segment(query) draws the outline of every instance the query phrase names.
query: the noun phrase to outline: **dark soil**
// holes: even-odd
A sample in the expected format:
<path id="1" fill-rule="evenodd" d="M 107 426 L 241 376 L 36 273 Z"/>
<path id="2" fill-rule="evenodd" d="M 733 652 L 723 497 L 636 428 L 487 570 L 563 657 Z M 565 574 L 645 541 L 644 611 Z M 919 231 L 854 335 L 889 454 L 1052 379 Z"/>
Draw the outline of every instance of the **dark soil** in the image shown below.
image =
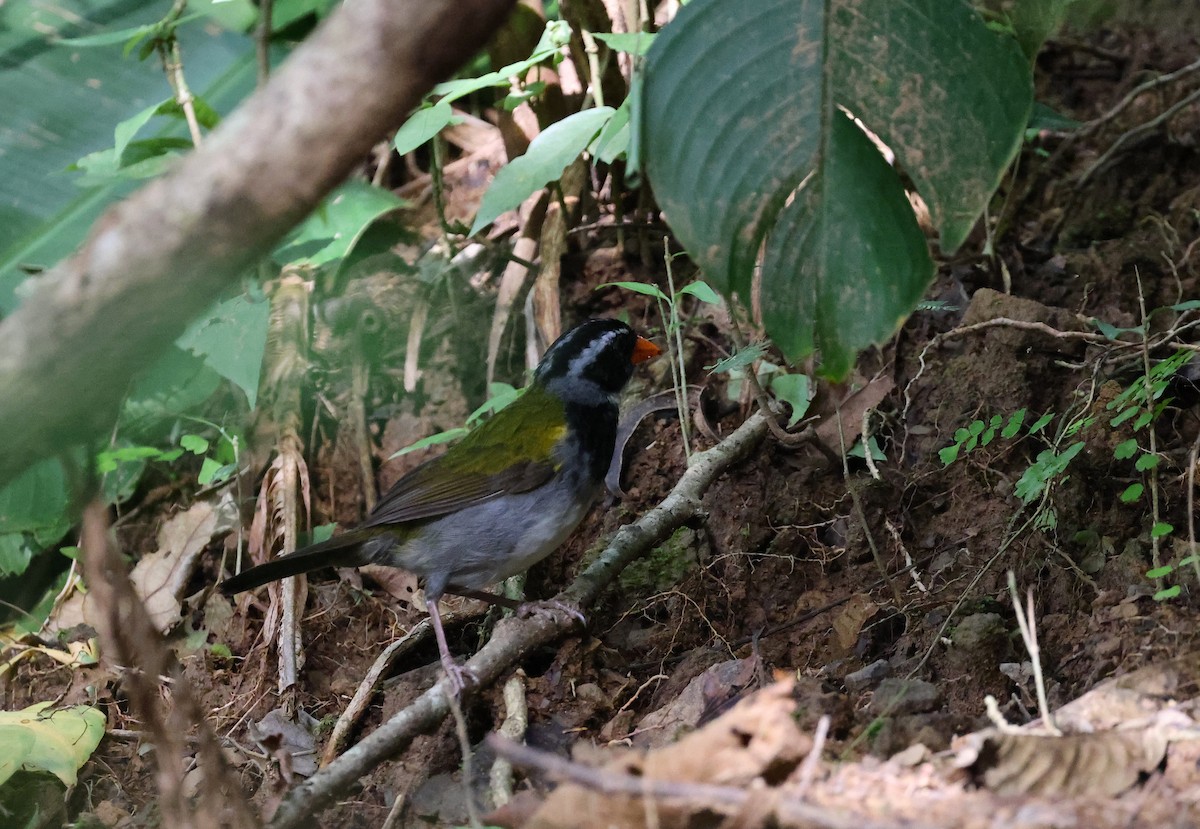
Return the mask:
<path id="1" fill-rule="evenodd" d="M 993 205 L 996 256 L 982 257 L 983 233 L 941 266 L 929 294 L 949 307 L 916 313 L 891 343 L 862 357 L 854 383 L 890 381 L 895 386 L 869 422 L 885 458 L 873 470 L 851 458 L 848 478 L 810 443 L 796 448 L 771 440 L 708 491 L 704 524 L 683 529 L 649 558 L 629 569 L 589 615 L 588 633 L 532 655 L 524 665 L 531 745 L 564 754 L 577 744 L 653 746 L 674 736 L 646 716 L 673 704 L 691 680 L 718 664 L 754 657 L 758 667 L 713 680 L 708 715 L 777 676 L 799 677 L 808 696 L 801 727 L 810 731 L 822 712 L 833 718 L 824 756 L 847 763 L 836 774 L 844 786 L 917 741 L 939 752 L 956 736 L 988 725 L 983 699 L 991 694 L 1012 724 L 1037 717 L 1036 699 L 1006 580 L 1011 570 L 1022 593 L 1031 589 L 1050 706 L 1059 707 L 1112 677 L 1200 649 L 1200 608 L 1189 568 L 1156 582 L 1145 575 L 1155 562 L 1153 489 L 1158 519 L 1175 529 L 1156 543 L 1161 563 L 1179 562 L 1188 551 L 1189 471 L 1200 435 L 1191 363 L 1168 387 L 1165 406 L 1147 428 L 1111 427 L 1108 403 L 1144 377 L 1142 349 L 1075 335 L 1096 332 L 1091 317 L 1125 329 L 1141 325 L 1145 307 L 1151 332 L 1178 332 L 1148 353 L 1157 362 L 1195 339 L 1196 313 L 1167 307 L 1200 296 L 1200 107 L 1196 104 L 1079 184 L 1079 178 L 1123 132 L 1157 114 L 1196 86 L 1195 78 L 1156 91 L 1094 132 L 1038 137 L 1024 150 L 1016 176 Z M 286 788 L 274 759 L 253 747 L 244 729 L 279 704 L 272 655 L 261 639 L 266 593 L 259 599 L 193 601 L 176 637 L 180 660 L 217 733 L 228 737 L 245 791 L 265 806 Z M 423 616 L 367 577 L 314 578 L 303 626 L 306 658 L 295 702 L 316 720 L 337 717 L 380 651 Z M 67 669 L 38 656 L 22 663 L 6 688 L 6 709 L 64 695 L 68 703 L 96 694 L 125 739 L 107 738 L 85 770 L 73 803 L 109 826 L 155 826 L 153 767 L 110 668 Z M 401 445 L 460 422 L 482 396 L 483 382 L 461 369 L 459 331 L 486 331 L 491 311 L 478 297 L 426 332 L 421 392 L 403 397 L 394 370 L 374 373 L 368 410 L 381 487 L 396 479 L 410 459 L 381 465 Z M 1119 28 L 1052 43 L 1039 60 L 1039 100 L 1080 122 L 1095 119 L 1150 74 L 1173 71 L 1195 59 L 1196 35 L 1164 35 L 1123 23 Z M 449 723 L 362 782 L 362 788 L 322 816 L 321 826 L 381 826 L 398 797 L 408 803 L 402 825 L 449 825 L 465 820 L 459 746 Z M 686 467 L 675 419 L 649 419 L 633 440 L 623 502 L 596 508 L 564 549 L 529 573 L 527 595 L 546 598 L 567 584 L 602 539 L 665 497 Z M 662 280 L 662 274 L 616 249 L 613 234 L 597 230 L 563 261 L 564 321 L 621 309 L 647 331 L 660 325 L 653 307 L 594 286 L 616 279 Z M 329 410 L 313 403 L 322 447 L 310 454 L 315 521 L 353 521 L 363 508 L 353 440 L 343 444 Z M 1078 825 L 1197 825 L 1194 770 L 1158 780 L 1152 806 L 1137 790 Z M 378 693 L 356 737 L 378 725 L 438 678 L 434 649 L 429 642 L 406 657 Z M 972 419 L 1008 418 L 1020 409 L 1056 416 L 1038 435 L 994 439 L 945 466 L 938 455 Z M 689 323 L 689 379 L 724 399 L 725 387 L 704 371 L 730 348 L 728 320 L 699 309 Z M 1023 504 L 1019 482 L 1044 451 L 1083 439 L 1086 445 L 1043 496 Z M 152 550 L 156 523 L 183 506 L 167 499 L 123 530 L 131 552 Z M 467 710 L 472 739 L 479 739 L 504 718 L 500 689 L 489 689 Z M 884 677 L 927 681 L 931 698 L 880 707 Z M 468 654 L 486 639 L 490 617 L 481 611 L 451 630 L 455 651 Z M 1113 453 L 1129 437 L 1148 452 L 1152 431 L 1159 464 L 1153 477 Z M 348 373 L 329 373 L 325 400 L 340 413 L 349 393 Z M 749 408 L 732 404 L 710 418 L 718 436 L 733 431 Z M 194 584 L 197 597 L 216 580 L 221 539 Z M 817 406 L 829 411 L 849 388 L 824 388 Z M 661 364 L 633 394 L 666 387 Z M 930 825 L 991 825 L 980 818 L 944 823 L 929 813 Z M 407 320 L 389 326 L 386 335 L 404 342 Z M 1006 826 L 1059 825 L 1016 816 Z M 1157 601 L 1154 593 L 1177 583 L 1180 595 Z M 511 362 L 501 375 L 519 375 L 520 343 Z M 1147 486 L 1139 499 L 1120 497 L 1135 482 Z M 227 644 L 232 659 L 204 647 Z"/>

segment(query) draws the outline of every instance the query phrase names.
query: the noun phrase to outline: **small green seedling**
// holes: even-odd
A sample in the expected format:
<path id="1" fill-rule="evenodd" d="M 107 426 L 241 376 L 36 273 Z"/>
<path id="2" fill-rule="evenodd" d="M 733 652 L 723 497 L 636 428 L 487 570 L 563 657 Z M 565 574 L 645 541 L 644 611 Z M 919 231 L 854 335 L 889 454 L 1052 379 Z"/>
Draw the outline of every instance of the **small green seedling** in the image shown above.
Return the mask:
<path id="1" fill-rule="evenodd" d="M 491 415 L 505 408 L 518 398 L 521 391 L 506 383 L 494 382 L 489 385 L 489 398 L 469 415 L 464 426 L 442 431 L 418 440 L 404 447 L 391 455 L 389 460 L 412 452 L 455 441 L 465 436 L 487 416 Z"/>
<path id="2" fill-rule="evenodd" d="M 705 282 L 697 280 L 676 290 L 671 263 L 674 257 L 668 250 L 666 257 L 666 269 L 668 284 L 668 292 L 663 291 L 654 284 L 634 281 L 621 281 L 602 284 L 596 290 L 611 287 L 618 287 L 654 298 L 658 304 L 661 318 L 666 321 L 666 332 L 667 348 L 680 423 L 685 454 L 690 460 L 691 454 L 686 379 L 682 333 L 683 326 L 679 311 L 679 298 L 688 294 L 705 303 L 720 304 L 721 298 L 714 289 Z"/>

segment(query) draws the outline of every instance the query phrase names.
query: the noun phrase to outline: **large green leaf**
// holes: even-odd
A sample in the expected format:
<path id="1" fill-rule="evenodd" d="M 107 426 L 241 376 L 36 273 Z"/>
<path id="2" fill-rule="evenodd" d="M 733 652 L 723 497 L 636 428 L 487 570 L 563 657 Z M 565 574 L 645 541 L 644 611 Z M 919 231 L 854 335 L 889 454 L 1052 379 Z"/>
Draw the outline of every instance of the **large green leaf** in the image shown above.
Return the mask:
<path id="1" fill-rule="evenodd" d="M 551 125 L 534 139 L 525 153 L 500 169 L 484 196 L 470 233 L 477 233 L 506 211 L 517 207 L 534 192 L 562 176 L 564 171 L 592 142 L 613 117 L 615 109 L 606 106 L 581 111 Z"/>
<path id="2" fill-rule="evenodd" d="M 0 3 L 0 111 L 5 113 L 0 135 L 0 181 L 4 182 L 4 197 L 0 201 L 0 312 L 11 310 L 18 302 L 14 291 L 25 278 L 22 265 L 50 266 L 73 251 L 103 209 L 130 191 L 137 182 L 121 181 L 83 190 L 77 185 L 78 175 L 66 172 L 69 166 L 90 153 L 112 147 L 114 127 L 172 93 L 157 61 L 122 55 L 122 44 L 86 48 L 61 44 L 57 37 L 88 36 L 154 23 L 171 8 L 171 0 L 66 0 L 60 3 Z M 192 91 L 221 111 L 228 111 L 253 88 L 255 73 L 254 51 L 246 37 L 192 23 L 180 32 L 186 76 Z M 171 121 L 161 130 L 160 136 L 187 136 L 184 126 Z"/>
<path id="3" fill-rule="evenodd" d="M 825 161 L 801 189 L 797 197 L 779 213 L 765 253 L 775 265 L 763 274 L 764 322 L 778 345 L 788 354 L 807 354 L 819 348 L 824 372 L 841 378 L 852 366 L 858 351 L 895 329 L 921 296 L 933 269 L 928 249 L 899 181 L 866 135 L 840 111 L 835 114 Z"/>
<path id="4" fill-rule="evenodd" d="M 44 537 L 53 536 L 57 530 L 57 538 L 52 538 L 46 543 L 53 543 L 69 529 L 67 483 L 61 463 L 56 457 L 42 461 L 32 466 L 0 491 L 0 533 L 29 533 Z"/>
<path id="5" fill-rule="evenodd" d="M 53 711 L 51 702 L 42 702 L 16 712 L 0 711 L 0 744 L 10 750 L 0 752 L 7 755 L 5 762 L 0 765 L 0 785 L 19 769 L 51 772 L 68 786 L 75 785 L 78 770 L 89 758 L 103 736 L 105 727 L 104 713 L 83 704 Z"/>
<path id="6" fill-rule="evenodd" d="M 924 197 L 947 252 L 960 246 L 1019 146 L 1031 101 L 1031 78 L 1022 53 L 1011 37 L 993 32 L 960 0 L 826 0 L 763 0 L 753 3 L 692 0 L 658 36 L 648 55 L 640 120 L 647 173 L 673 230 L 716 288 L 748 299 L 764 239 L 773 234 L 762 260 L 763 304 L 770 334 L 796 359 L 820 347 L 827 372 L 842 374 L 854 349 L 887 337 L 910 310 L 933 271 L 924 244 L 896 178 L 838 108 L 848 110 L 886 142 Z"/>
<path id="7" fill-rule="evenodd" d="M 390 191 L 375 187 L 361 181 L 349 181 L 329 195 L 320 207 L 282 243 L 273 256 L 278 260 L 317 267 L 345 258 L 376 219 L 389 212 L 405 206 L 405 202 Z"/>
<path id="8" fill-rule="evenodd" d="M 237 296 L 218 303 L 209 313 L 194 321 L 175 343 L 180 347 L 189 350 L 201 357 L 210 368 L 236 385 L 246 394 L 250 408 L 255 408 L 261 368 L 267 340 L 270 307 L 266 299 L 254 300 L 246 296 Z"/>
<path id="9" fill-rule="evenodd" d="M 421 108 L 414 112 L 402 126 L 393 139 L 393 144 L 397 152 L 402 155 L 407 154 L 435 136 L 445 127 L 452 123 L 455 117 L 449 101 L 443 100 L 429 106 Z"/>

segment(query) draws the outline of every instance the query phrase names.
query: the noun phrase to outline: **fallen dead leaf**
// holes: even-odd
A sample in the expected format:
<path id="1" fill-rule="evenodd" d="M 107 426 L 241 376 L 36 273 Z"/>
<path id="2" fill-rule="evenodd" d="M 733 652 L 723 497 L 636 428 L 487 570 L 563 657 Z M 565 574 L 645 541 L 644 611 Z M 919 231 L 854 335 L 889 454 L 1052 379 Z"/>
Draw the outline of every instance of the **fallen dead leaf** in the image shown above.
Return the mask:
<path id="1" fill-rule="evenodd" d="M 849 598 L 847 602 L 836 610 L 832 623 L 836 644 L 843 653 L 849 653 L 854 647 L 858 640 L 864 625 L 878 611 L 878 606 L 867 594 L 859 594 Z"/>
<path id="2" fill-rule="evenodd" d="M 1136 783 L 1140 775 L 1156 767 L 1161 761 L 1167 746 L 1166 736 L 1160 728 L 1056 736 L 992 731 L 975 733 L 964 751 L 976 756 L 969 768 L 982 785 L 1001 794 L 1017 795 L 1115 797 Z"/>
<path id="3" fill-rule="evenodd" d="M 812 748 L 812 739 L 796 725 L 792 683 L 785 681 L 774 684 L 737 703 L 729 712 L 676 743 L 645 753 L 624 753 L 604 764 L 604 769 L 651 780 L 687 783 L 761 787 L 765 799 L 770 787 L 782 784 Z M 713 825 L 714 813 L 704 804 L 682 800 L 650 804 L 639 798 L 601 793 L 569 782 L 556 788 L 526 825 L 532 829 L 605 829 L 614 825 L 627 829 L 655 825 L 664 829 Z"/>
<path id="4" fill-rule="evenodd" d="M 236 526 L 239 516 L 231 493 L 227 491 L 217 502 L 198 501 L 185 511 L 174 516 L 165 522 L 158 533 L 158 549 L 137 562 L 130 576 L 136 591 L 145 603 L 153 623 L 160 632 L 166 633 L 180 621 L 181 597 L 203 551 L 215 536 L 228 532 Z"/>
<path id="5" fill-rule="evenodd" d="M 758 666 L 757 659 L 739 659 L 724 662 L 710 667 L 690 681 L 683 691 L 668 704 L 646 715 L 637 725 L 635 743 L 638 747 L 655 748 L 675 741 L 685 732 L 696 728 L 707 713 L 741 693 L 754 679 Z"/>

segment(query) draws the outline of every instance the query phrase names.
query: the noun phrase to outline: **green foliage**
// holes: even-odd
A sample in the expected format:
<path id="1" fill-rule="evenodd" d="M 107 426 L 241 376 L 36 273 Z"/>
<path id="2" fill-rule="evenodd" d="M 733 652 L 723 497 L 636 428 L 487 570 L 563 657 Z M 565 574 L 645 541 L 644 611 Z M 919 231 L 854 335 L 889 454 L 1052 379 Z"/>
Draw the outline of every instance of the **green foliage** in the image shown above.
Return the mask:
<path id="1" fill-rule="evenodd" d="M 41 702 L 17 712 L 0 711 L 0 744 L 6 748 L 0 754 L 0 787 L 18 770 L 50 772 L 68 786 L 75 785 L 77 772 L 92 754 L 104 734 L 105 715 L 97 709 L 81 705 L 54 711 L 52 702 Z"/>
<path id="2" fill-rule="evenodd" d="M 11 59 L 0 66 L 0 108 L 5 114 L 5 129 L 0 132 L 0 180 L 4 181 L 6 200 L 0 208 L 0 313 L 11 311 L 18 303 L 17 286 L 26 279 L 29 266 L 48 266 L 74 251 L 100 213 L 129 190 L 129 181 L 119 177 L 83 191 L 76 185 L 77 175 L 63 175 L 63 170 L 105 143 L 104 133 L 112 134 L 113 125 L 144 111 L 148 102 L 163 99 L 167 88 L 161 70 L 152 62 L 130 67 L 133 59 L 121 60 L 119 44 L 131 29 L 151 26 L 171 10 L 171 0 L 125 3 L 101 0 L 84 4 L 8 4 L 0 14 L 0 50 Z M 218 111 L 227 111 L 254 87 L 255 64 L 248 38 L 213 26 L 202 30 L 199 21 L 182 28 L 188 82 L 193 93 Z M 189 144 L 182 122 L 170 117 L 155 119 L 137 134 L 148 141 L 165 140 Z M 121 34 L 109 48 L 89 48 L 52 42 L 63 37 L 101 35 L 112 30 Z M 141 151 L 132 140 L 123 155 L 131 164 Z M 190 8 L 209 13 L 208 3 L 197 1 Z M 17 13 L 21 7 L 31 12 L 27 19 Z"/>
<path id="3" fill-rule="evenodd" d="M 999 429 L 1002 438 L 1011 439 L 1018 434 L 1028 411 L 1023 408 L 1013 413 L 1005 424 L 1001 415 L 995 415 L 986 423 L 981 420 L 975 420 L 967 426 L 957 429 L 954 436 L 955 443 L 939 451 L 939 457 L 946 467 L 957 460 L 961 453 L 970 453 L 980 446 L 988 446 L 994 439 Z M 1050 415 L 1043 419 L 1039 419 L 1029 430 L 1030 435 L 1036 431 L 1035 426 L 1039 429 L 1054 416 Z"/>
<path id="4" fill-rule="evenodd" d="M 712 365 L 704 367 L 711 373 L 730 373 L 736 370 L 743 369 L 764 358 L 767 350 L 767 343 L 752 343 L 742 348 L 737 349 L 734 353 Z"/>
<path id="5" fill-rule="evenodd" d="M 534 138 L 525 154 L 513 160 L 499 170 L 484 196 L 470 231 L 472 235 L 485 228 L 503 213 L 516 208 L 536 191 L 560 177 L 564 171 L 592 142 L 613 117 L 615 110 L 610 107 L 598 107 L 575 113 L 548 127 Z"/>
<path id="6" fill-rule="evenodd" d="M 1051 529 L 1058 523 L 1053 509 L 1042 498 L 1057 481 L 1062 480 L 1071 462 L 1086 446 L 1085 440 L 1074 440 L 1061 449 L 1060 445 L 1095 423 L 1095 418 L 1079 417 L 1068 423 L 1054 444 L 1042 450 L 1014 485 L 1014 493 L 1026 505 L 1042 500 L 1034 525 L 1040 529 Z M 1171 379 L 1188 360 L 1191 352 L 1181 351 L 1152 365 L 1146 376 L 1137 378 L 1106 406 L 1107 410 L 1116 413 L 1107 421 L 1110 429 L 1125 427 L 1137 432 L 1148 429 L 1171 401 L 1164 396 Z M 1026 408 L 1012 413 L 1007 422 L 998 414 L 986 421 L 978 419 L 956 430 L 954 443 L 940 450 L 939 457 L 946 467 L 978 448 L 989 445 L 998 435 L 1007 440 L 1018 436 L 1027 415 Z M 1153 473 L 1160 464 L 1160 457 L 1142 449 L 1136 436 L 1117 443 L 1112 452 L 1115 461 L 1134 461 L 1133 469 L 1141 474 Z M 1146 484 L 1134 481 L 1117 496 L 1122 503 L 1132 504 L 1146 494 Z M 1178 563 L 1152 569 L 1147 575 L 1154 580 L 1172 574 L 1177 567 L 1200 562 L 1198 556 L 1189 556 Z M 1165 538 L 1174 532 L 1174 526 L 1164 521 L 1154 520 L 1148 533 L 1153 540 Z M 1055 418 L 1052 412 L 1042 416 L 1025 430 L 1028 437 L 1037 434 Z M 1157 591 L 1155 598 L 1161 600 L 1177 596 L 1180 588 L 1176 585 Z"/>
<path id="7" fill-rule="evenodd" d="M 402 155 L 413 151 L 426 142 L 430 140 L 446 127 L 456 122 L 449 100 L 443 99 L 425 106 L 415 111 L 403 125 L 393 138 L 393 145 L 396 151 Z"/>
<path id="8" fill-rule="evenodd" d="M 260 372 L 267 339 L 267 330 L 270 311 L 269 303 L 262 299 L 253 300 L 246 296 L 237 296 L 219 303 L 205 316 L 194 321 L 176 342 L 179 347 L 190 351 L 202 359 L 213 371 L 231 381 L 244 392 L 251 408 L 256 406 Z"/>
<path id="9" fill-rule="evenodd" d="M 654 41 L 656 34 L 643 32 L 627 33 L 616 33 L 594 32 L 593 37 L 597 40 L 603 42 L 613 50 L 627 53 L 637 56 L 644 56 Z"/>
<path id="10" fill-rule="evenodd" d="M 1035 460 L 1025 471 L 1014 487 L 1014 493 L 1027 505 L 1039 499 L 1051 484 L 1064 474 L 1071 461 L 1086 446 L 1083 440 L 1074 442 L 1062 450 L 1051 447 L 1040 452 Z"/>
<path id="11" fill-rule="evenodd" d="M 1179 569 L 1185 567 L 1194 567 L 1200 563 L 1200 556 L 1193 554 L 1184 557 L 1177 562 L 1150 569 L 1146 573 L 1146 577 L 1151 580 L 1157 581 L 1169 578 Z M 1182 591 L 1181 586 L 1177 583 L 1159 589 L 1152 595 L 1156 601 L 1165 601 L 1178 597 Z M 1165 525 L 1168 529 L 1162 530 L 1161 535 L 1165 536 L 1173 530 L 1169 525 Z"/>
<path id="12" fill-rule="evenodd" d="M 489 385 L 489 397 L 469 415 L 464 426 L 436 433 L 421 439 L 399 450 L 388 458 L 392 459 L 416 451 L 426 449 L 436 445 L 452 442 L 466 436 L 471 429 L 483 421 L 486 417 L 499 411 L 511 404 L 522 392 L 507 383 L 494 382 Z"/>
<path id="13" fill-rule="evenodd" d="M 791 415 L 787 424 L 789 428 L 794 427 L 806 414 L 812 395 L 810 378 L 804 374 L 790 374 L 782 372 L 772 373 L 766 388 L 779 400 L 788 404 L 791 411 Z"/>
<path id="14" fill-rule="evenodd" d="M 872 460 L 878 462 L 887 460 L 886 454 L 883 451 L 874 435 L 869 435 L 865 442 L 860 439 L 847 453 L 848 457 L 866 458 L 869 452 Z"/>
<path id="15" fill-rule="evenodd" d="M 72 521 L 68 513 L 69 502 L 66 481 L 61 462 L 57 459 L 48 459 L 37 463 L 0 491 L 0 577 L 20 574 L 24 571 L 35 553 L 61 540 L 71 526 Z"/>
<path id="16" fill-rule="evenodd" d="M 448 81 L 437 85 L 430 93 L 430 97 L 451 102 L 470 94 L 489 88 L 506 88 L 510 86 L 512 77 L 524 75 L 527 71 L 544 62 L 555 64 L 561 59 L 561 49 L 569 43 L 571 31 L 569 24 L 560 20 L 550 20 L 530 57 L 476 77 Z"/>
<path id="17" fill-rule="evenodd" d="M 407 204 L 389 191 L 358 181 L 350 181 L 335 190 L 307 220 L 298 226 L 276 250 L 272 256 L 277 262 L 316 267 L 331 267 L 346 259 L 365 233 L 379 218 Z"/>
<path id="18" fill-rule="evenodd" d="M 1065 19 L 1069 8 L 1081 0 L 1002 0 L 985 0 L 984 6 L 996 9 L 989 25 L 993 30 L 1011 35 L 1016 38 L 1028 60 L 1032 63 L 1044 41 L 1060 29 Z M 1084 0 L 1085 4 L 1094 4 L 1096 0 Z"/>
<path id="19" fill-rule="evenodd" d="M 665 256 L 668 285 L 668 293 L 652 284 L 634 281 L 620 281 L 598 285 L 596 290 L 612 287 L 617 287 L 654 298 L 657 302 L 660 316 L 666 323 L 666 343 L 685 456 L 691 458 L 691 447 L 689 437 L 689 413 L 687 399 L 686 367 L 682 344 L 683 321 L 680 313 L 679 302 L 681 296 L 690 295 L 702 302 L 720 302 L 720 298 L 708 284 L 698 280 L 676 291 L 672 267 L 673 256 L 668 251 Z"/>
<path id="20" fill-rule="evenodd" d="M 203 458 L 201 468 L 196 481 L 202 486 L 216 485 L 232 478 L 239 470 L 241 438 L 216 424 L 197 418 L 190 418 L 215 430 L 220 435 L 215 447 L 209 439 L 200 435 L 187 433 L 180 436 L 179 443 L 184 450 Z"/>
<path id="21" fill-rule="evenodd" d="M 1020 145 L 1032 98 L 1029 66 L 1012 36 L 994 34 L 964 3 L 935 0 L 899 4 L 881 0 L 860 3 L 781 0 L 749 4 L 694 0 L 660 33 L 649 52 L 640 115 L 647 173 L 672 228 L 702 269 L 707 280 L 726 295 L 749 296 L 761 249 L 761 293 L 766 330 L 792 360 L 820 350 L 824 373 L 844 377 L 859 349 L 889 336 L 917 303 L 933 271 L 927 247 L 899 181 L 867 136 L 838 107 L 844 107 L 887 143 L 924 197 L 947 253 L 961 245 Z"/>
<path id="22" fill-rule="evenodd" d="M 791 413 L 787 428 L 793 428 L 806 415 L 814 392 L 810 378 L 802 373 L 790 373 L 782 367 L 764 358 L 767 348 L 767 343 L 753 343 L 736 351 L 728 357 L 706 368 L 711 374 L 725 373 L 729 378 L 725 393 L 729 399 L 735 401 L 742 399 L 743 387 L 752 366 L 760 386 L 777 400 L 788 404 Z"/>
<path id="23" fill-rule="evenodd" d="M 123 405 L 113 441 L 97 453 L 95 462 L 107 503 L 129 499 L 149 465 L 176 465 L 185 452 L 202 457 L 198 481 L 203 486 L 219 484 L 236 474 L 238 453 L 238 435 L 211 423 L 209 434 L 181 434 L 178 419 L 204 404 L 226 379 L 244 392 L 249 408 L 255 407 L 269 320 L 269 305 L 252 283 L 244 294 L 228 297 L 191 325 L 168 350 L 135 380 Z M 29 160 L 0 135 L 0 173 L 9 161 L 19 162 L 8 179 L 28 193 L 43 193 L 58 180 L 87 188 L 86 210 L 63 212 L 35 238 L 22 242 L 0 261 L 0 306 L 6 307 L 7 271 L 37 249 L 53 259 L 72 248 L 93 217 L 126 181 L 159 173 L 174 155 L 191 147 L 180 105 L 171 99 L 122 112 L 109 148 L 85 155 L 76 152 L 74 168 L 84 176 L 53 178 L 42 166 L 47 158 L 58 159 L 57 148 Z M 60 80 L 78 86 L 81 72 L 100 81 L 111 96 L 143 101 L 154 98 L 166 85 L 159 67 L 147 61 L 145 71 L 129 72 L 128 61 L 114 60 L 113 47 L 125 44 L 125 55 L 172 46 L 183 25 L 200 18 L 247 30 L 252 28 L 258 11 L 244 0 L 219 4 L 198 0 L 191 7 L 197 14 L 182 18 L 171 2 L 147 5 L 138 15 L 159 14 L 159 21 L 131 26 L 116 20 L 111 31 L 83 32 L 83 37 L 64 40 L 48 53 L 77 63 Z M 0 491 L 0 577 L 24 572 L 33 555 L 56 546 L 73 522 L 67 485 L 59 460 L 46 461 Z M 277 250 L 277 259 L 315 267 L 338 268 L 375 220 L 403 204 L 392 193 L 352 182 L 337 191 Z M 212 129 L 220 120 L 215 101 L 227 108 L 252 87 L 254 59 L 251 41 L 240 38 L 234 50 L 229 38 L 206 35 L 186 47 L 188 81 L 195 93 L 194 111 L 201 127 Z M 299 0 L 276 9 L 275 25 L 328 10 L 328 0 Z M 57 129 L 74 136 L 65 119 L 36 115 L 37 130 Z M 126 92 L 133 77 L 147 79 L 155 94 Z M 73 110 L 95 118 L 97 108 L 67 97 Z M 19 184 L 28 167 L 41 170 L 37 184 Z M 94 132 L 84 132 L 85 142 L 63 142 L 64 147 L 95 146 Z M 85 470 L 91 462 L 82 451 L 75 451 L 70 462 Z M 24 103 L 56 100 L 24 90 Z M 4 225 L 0 222 L 0 243 L 7 244 Z M 0 84 L 0 100 L 6 97 L 5 84 Z"/>
<path id="24" fill-rule="evenodd" d="M 430 92 L 424 104 L 412 113 L 393 138 L 393 143 L 397 151 L 403 154 L 412 151 L 433 138 L 443 129 L 456 121 L 450 104 L 465 96 L 491 88 L 508 88 L 514 76 L 522 76 L 531 69 L 543 63 L 554 65 L 561 59 L 561 48 L 570 41 L 570 26 L 563 21 L 552 20 L 548 22 L 539 41 L 528 58 L 475 77 L 458 79 L 441 83 Z"/>
<path id="25" fill-rule="evenodd" d="M 628 152 L 631 138 L 629 100 L 616 107 L 602 106 L 574 113 L 547 127 L 533 140 L 525 153 L 500 169 L 484 197 L 468 233 L 473 235 L 485 229 L 502 214 L 517 207 L 541 188 L 559 179 L 567 167 L 585 150 L 601 163 L 610 163 Z M 530 57 L 475 77 L 462 78 L 439 84 L 396 134 L 392 142 L 399 153 L 406 153 L 434 140 L 434 168 L 441 164 L 435 137 L 455 120 L 451 103 L 465 96 L 494 88 L 509 90 L 514 77 L 521 78 L 530 70 L 542 64 L 555 65 L 562 59 L 562 48 L 570 41 L 571 27 L 564 20 L 549 20 Z M 614 49 L 640 55 L 654 39 L 650 34 L 598 34 L 594 36 Z M 504 96 L 498 105 L 509 110 L 542 93 L 545 83 L 533 81 Z"/>

